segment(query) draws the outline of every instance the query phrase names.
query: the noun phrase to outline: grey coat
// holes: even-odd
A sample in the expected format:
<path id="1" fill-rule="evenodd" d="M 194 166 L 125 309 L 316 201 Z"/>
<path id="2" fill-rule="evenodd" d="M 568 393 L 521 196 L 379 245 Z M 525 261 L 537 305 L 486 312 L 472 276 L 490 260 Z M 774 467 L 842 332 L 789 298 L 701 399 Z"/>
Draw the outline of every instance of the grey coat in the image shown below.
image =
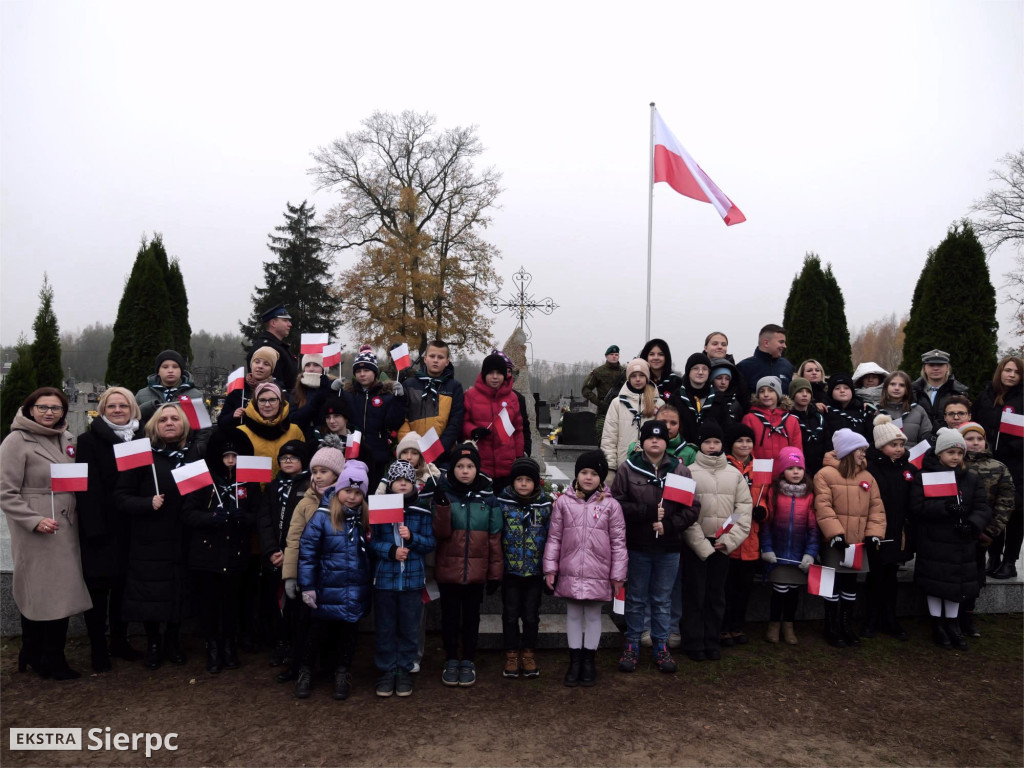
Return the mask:
<path id="1" fill-rule="evenodd" d="M 899 407 L 882 407 L 880 404 L 876 415 L 884 413 L 888 415 L 898 424 L 902 418 L 902 430 L 906 436 L 908 449 L 923 441 L 930 441 L 932 436 L 932 420 L 924 408 L 919 403 L 911 403 L 909 408 Z"/>

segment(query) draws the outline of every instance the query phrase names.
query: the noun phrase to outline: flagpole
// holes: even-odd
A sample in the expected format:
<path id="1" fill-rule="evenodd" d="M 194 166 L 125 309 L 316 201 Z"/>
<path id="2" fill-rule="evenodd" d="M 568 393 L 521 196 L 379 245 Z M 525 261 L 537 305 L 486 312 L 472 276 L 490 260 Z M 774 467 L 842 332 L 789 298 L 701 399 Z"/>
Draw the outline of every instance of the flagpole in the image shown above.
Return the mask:
<path id="1" fill-rule="evenodd" d="M 651 284 L 652 262 L 652 240 L 653 206 L 654 160 L 655 102 L 650 102 L 650 137 L 649 160 L 649 192 L 647 254 L 647 279 L 645 341 L 651 338 Z"/>

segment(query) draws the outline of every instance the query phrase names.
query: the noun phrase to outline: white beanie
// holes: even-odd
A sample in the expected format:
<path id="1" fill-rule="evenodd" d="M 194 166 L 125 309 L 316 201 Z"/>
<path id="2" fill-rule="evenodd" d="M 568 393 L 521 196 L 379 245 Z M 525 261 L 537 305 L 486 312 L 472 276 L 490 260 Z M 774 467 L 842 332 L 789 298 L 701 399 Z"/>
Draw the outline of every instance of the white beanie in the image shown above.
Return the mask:
<path id="1" fill-rule="evenodd" d="M 934 449 L 934 453 L 938 455 L 947 450 L 953 448 L 959 448 L 966 453 L 966 444 L 963 435 L 956 429 L 952 429 L 943 427 L 938 430 Z"/>
<path id="2" fill-rule="evenodd" d="M 875 417 L 874 421 L 873 436 L 875 447 L 880 450 L 883 446 L 895 440 L 900 439 L 906 440 L 906 436 L 892 421 L 891 417 L 886 414 L 880 414 Z"/>
<path id="3" fill-rule="evenodd" d="M 864 436 L 846 428 L 837 431 L 833 436 L 833 444 L 837 458 L 841 459 L 861 448 L 867 448 L 869 444 Z"/>

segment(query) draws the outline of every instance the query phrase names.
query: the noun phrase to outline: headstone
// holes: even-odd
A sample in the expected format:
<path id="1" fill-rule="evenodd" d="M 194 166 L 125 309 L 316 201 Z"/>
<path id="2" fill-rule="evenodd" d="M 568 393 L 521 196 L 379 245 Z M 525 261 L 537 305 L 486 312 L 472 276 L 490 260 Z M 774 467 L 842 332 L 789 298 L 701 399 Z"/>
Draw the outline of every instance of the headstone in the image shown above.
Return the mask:
<path id="1" fill-rule="evenodd" d="M 596 414 L 589 411 L 566 412 L 562 418 L 562 430 L 559 436 L 559 443 L 563 445 L 597 445 L 595 428 Z"/>
<path id="2" fill-rule="evenodd" d="M 526 403 L 530 404 L 535 401 L 530 385 L 529 366 L 526 353 L 526 335 L 521 327 L 517 327 L 505 343 L 502 350 L 511 359 L 516 372 L 513 388 L 523 396 Z M 542 476 L 546 471 L 546 465 L 541 452 L 542 439 L 537 429 L 537 418 L 531 420 L 531 427 L 532 457 L 539 464 Z"/>

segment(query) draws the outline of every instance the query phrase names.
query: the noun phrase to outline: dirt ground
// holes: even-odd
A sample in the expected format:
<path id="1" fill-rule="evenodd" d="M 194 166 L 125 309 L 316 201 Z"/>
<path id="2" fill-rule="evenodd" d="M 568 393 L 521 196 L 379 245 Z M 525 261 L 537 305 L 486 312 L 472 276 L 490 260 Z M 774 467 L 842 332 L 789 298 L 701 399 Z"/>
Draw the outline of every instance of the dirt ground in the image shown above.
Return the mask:
<path id="1" fill-rule="evenodd" d="M 799 647 L 771 646 L 759 638 L 764 625 L 751 625 L 751 644 L 726 650 L 722 661 L 695 663 L 681 658 L 677 675 L 661 675 L 648 661 L 632 676 L 615 672 L 616 651 L 600 650 L 597 687 L 569 689 L 561 685 L 566 653 L 540 652 L 541 678 L 532 681 L 502 679 L 499 652 L 481 652 L 476 687 L 448 690 L 441 683 L 439 637 L 429 636 L 430 650 L 412 698 L 374 696 L 371 636 L 361 637 L 351 699 L 333 702 L 330 683 L 318 680 L 310 700 L 294 700 L 290 685 L 276 685 L 264 654 L 245 655 L 243 668 L 213 676 L 204 673 L 199 642 L 189 643 L 189 663 L 149 673 L 136 664 L 118 663 L 114 671 L 69 682 L 46 681 L 16 671 L 18 640 L 5 640 L 0 657 L 0 718 L 3 734 L 2 765 L 345 766 L 677 766 L 792 765 L 1021 766 L 1024 762 L 1022 622 L 1019 615 L 980 617 L 983 636 L 964 654 L 930 646 L 926 620 L 910 620 L 911 641 L 903 644 L 880 635 L 858 649 L 834 650 L 823 644 L 818 623 L 798 623 Z M 145 754 L 131 751 L 10 751 L 8 727 L 62 727 L 107 728 L 115 732 L 178 732 L 177 750 Z M 81 671 L 89 668 L 85 639 L 72 641 L 68 659 Z"/>

